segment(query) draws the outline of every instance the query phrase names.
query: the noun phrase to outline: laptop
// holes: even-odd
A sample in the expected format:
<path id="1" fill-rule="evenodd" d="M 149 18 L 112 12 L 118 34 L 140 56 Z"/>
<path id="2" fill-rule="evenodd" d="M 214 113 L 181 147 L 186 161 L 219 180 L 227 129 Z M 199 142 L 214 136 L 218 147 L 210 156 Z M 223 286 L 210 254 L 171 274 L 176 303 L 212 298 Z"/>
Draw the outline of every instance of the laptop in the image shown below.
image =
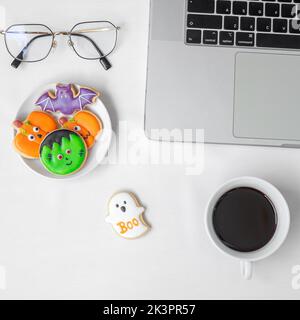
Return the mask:
<path id="1" fill-rule="evenodd" d="M 188 129 L 194 132 L 203 130 L 204 142 L 211 143 L 296 147 L 300 147 L 300 19 L 297 11 L 299 0 L 234 1 L 220 0 L 150 0 L 150 20 L 145 111 L 145 132 L 148 137 L 156 139 L 152 133 L 167 129 L 170 133 L 175 129 L 183 132 Z M 187 141 L 184 135 L 158 135 L 160 140 Z M 203 136 L 192 135 L 192 142 L 203 142 Z"/>

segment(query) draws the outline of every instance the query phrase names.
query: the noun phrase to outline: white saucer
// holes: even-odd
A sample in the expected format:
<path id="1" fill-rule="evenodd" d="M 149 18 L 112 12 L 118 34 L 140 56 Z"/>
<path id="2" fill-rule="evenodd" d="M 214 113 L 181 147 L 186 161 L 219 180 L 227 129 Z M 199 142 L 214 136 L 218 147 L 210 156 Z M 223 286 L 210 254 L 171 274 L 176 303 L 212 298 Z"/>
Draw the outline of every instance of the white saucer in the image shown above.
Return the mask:
<path id="1" fill-rule="evenodd" d="M 44 168 L 39 159 L 27 159 L 21 156 L 20 157 L 25 166 L 34 172 L 47 178 L 62 180 L 73 179 L 86 175 L 98 166 L 104 159 L 109 149 L 112 135 L 112 131 L 111 120 L 106 108 L 100 99 L 98 98 L 94 104 L 88 106 L 84 110 L 89 110 L 101 119 L 103 125 L 103 129 L 93 147 L 89 150 L 86 162 L 83 168 L 77 172 L 71 175 L 63 176 L 55 175 L 49 172 Z M 49 84 L 38 89 L 25 100 L 21 106 L 15 118 L 24 122 L 29 113 L 35 110 L 40 110 L 42 109 L 34 104 L 41 95 L 49 90 L 55 90 L 57 84 Z M 63 114 L 59 113 L 52 113 L 52 115 L 58 119 Z M 14 129 L 14 137 L 17 131 Z M 81 86 L 74 84 L 77 88 Z"/>

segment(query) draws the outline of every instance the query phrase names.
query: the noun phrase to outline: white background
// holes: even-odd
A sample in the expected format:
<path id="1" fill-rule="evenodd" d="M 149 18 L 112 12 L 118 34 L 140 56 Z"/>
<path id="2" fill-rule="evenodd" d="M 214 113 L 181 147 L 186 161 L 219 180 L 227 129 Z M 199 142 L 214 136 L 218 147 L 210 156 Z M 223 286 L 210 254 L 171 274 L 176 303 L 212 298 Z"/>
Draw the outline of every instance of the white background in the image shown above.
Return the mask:
<path id="1" fill-rule="evenodd" d="M 125 120 L 134 128 L 143 130 L 146 61 L 149 5 L 148 0 L 70 0 L 45 2 L 30 0 L 22 1 L 0 0 L 0 4 L 6 10 L 6 24 L 35 22 L 47 24 L 54 30 L 68 29 L 78 21 L 107 19 L 122 27 L 117 50 L 111 57 L 113 68 L 107 73 L 97 63 L 79 59 L 67 45 L 65 37 L 58 39 L 58 48 L 43 63 L 22 65 L 17 71 L 10 67 L 11 60 L 6 51 L 4 43 L 0 43 L 0 122 L 1 126 L 0 143 L 0 265 L 5 266 L 7 274 L 7 290 L 0 290 L 0 299 L 14 298 L 153 299 L 285 298 L 300 299 L 300 291 L 292 289 L 292 267 L 300 263 L 300 196 L 300 150 L 234 146 L 205 145 L 205 166 L 202 174 L 198 176 L 186 176 L 183 166 L 148 165 L 144 166 L 122 165 L 100 166 L 86 177 L 73 181 L 49 181 L 33 174 L 25 168 L 12 148 L 12 133 L 11 124 L 20 105 L 26 97 L 42 84 L 63 81 L 78 83 L 98 88 L 103 94 L 103 100 L 112 118 L 114 129 L 117 130 L 118 120 Z M 240 276 L 238 262 L 217 252 L 206 236 L 203 222 L 205 206 L 212 192 L 222 183 L 231 178 L 243 175 L 252 175 L 266 179 L 278 187 L 286 198 L 291 210 L 291 229 L 287 240 L 278 252 L 271 257 L 255 264 L 255 272 L 253 280 L 246 282 Z M 123 189 L 134 191 L 147 209 L 146 216 L 154 228 L 146 236 L 133 242 L 118 237 L 104 220 L 107 202 L 112 193 Z"/>

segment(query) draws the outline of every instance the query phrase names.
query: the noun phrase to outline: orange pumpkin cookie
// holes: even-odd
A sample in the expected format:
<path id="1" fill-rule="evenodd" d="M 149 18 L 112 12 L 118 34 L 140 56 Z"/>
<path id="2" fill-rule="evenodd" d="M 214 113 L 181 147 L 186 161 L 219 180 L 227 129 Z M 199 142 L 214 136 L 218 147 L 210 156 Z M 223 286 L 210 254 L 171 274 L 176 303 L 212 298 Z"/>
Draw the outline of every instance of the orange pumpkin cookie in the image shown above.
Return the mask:
<path id="1" fill-rule="evenodd" d="M 98 135 L 102 132 L 102 124 L 101 120 L 97 117 L 90 111 L 83 110 L 76 113 L 72 118 L 68 119 L 65 117 L 61 117 L 59 120 L 60 124 L 66 129 L 71 130 L 76 132 L 82 136 L 88 148 L 91 148 L 94 144 L 96 140 Z"/>
<path id="2" fill-rule="evenodd" d="M 39 151 L 40 145 L 45 136 L 50 132 L 57 129 L 58 126 L 56 121 L 51 115 L 41 111 L 32 111 L 28 116 L 24 122 L 16 119 L 13 123 L 14 128 L 18 131 L 14 139 L 14 146 L 17 152 L 21 155 L 26 158 L 33 159 L 39 159 Z"/>

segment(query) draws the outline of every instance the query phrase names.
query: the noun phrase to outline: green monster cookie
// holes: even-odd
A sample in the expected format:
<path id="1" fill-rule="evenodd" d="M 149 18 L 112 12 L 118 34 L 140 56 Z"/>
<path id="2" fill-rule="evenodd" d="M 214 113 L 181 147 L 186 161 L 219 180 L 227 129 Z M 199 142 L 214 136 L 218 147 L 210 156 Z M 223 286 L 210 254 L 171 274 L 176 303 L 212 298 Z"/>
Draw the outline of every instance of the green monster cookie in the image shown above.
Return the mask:
<path id="1" fill-rule="evenodd" d="M 61 175 L 68 175 L 74 173 L 80 169 L 84 165 L 87 155 L 87 148 L 85 143 L 83 139 L 76 133 L 72 131 L 68 130 L 56 130 L 47 135 L 41 144 L 40 151 L 40 159 L 44 167 L 50 172 L 54 174 Z"/>

